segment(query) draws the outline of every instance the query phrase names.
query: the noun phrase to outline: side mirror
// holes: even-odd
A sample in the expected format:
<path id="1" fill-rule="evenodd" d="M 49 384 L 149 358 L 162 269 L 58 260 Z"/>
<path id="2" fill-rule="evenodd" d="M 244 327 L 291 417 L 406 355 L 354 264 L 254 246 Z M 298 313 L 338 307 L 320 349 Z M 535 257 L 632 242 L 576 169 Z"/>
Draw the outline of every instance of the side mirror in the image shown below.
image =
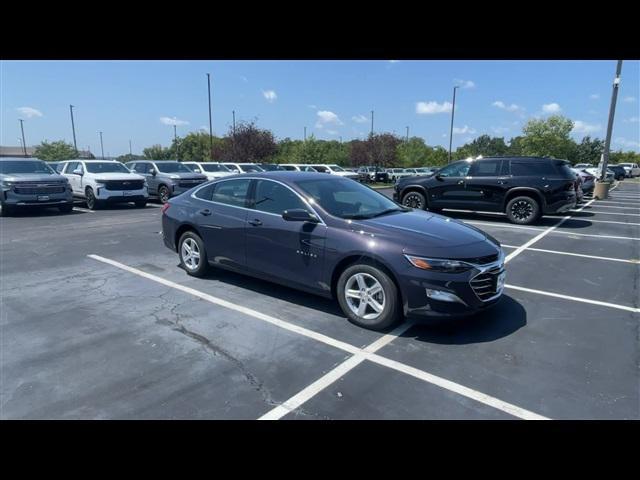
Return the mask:
<path id="1" fill-rule="evenodd" d="M 304 209 L 291 209 L 289 210 L 285 210 L 282 215 L 282 218 L 287 221 L 305 222 L 320 223 L 317 217 L 311 213 Z"/>
<path id="2" fill-rule="evenodd" d="M 438 173 L 437 172 L 434 176 L 436 180 L 443 180 L 444 177 L 440 174 Z"/>
<path id="3" fill-rule="evenodd" d="M 194 173 L 202 173 L 201 169 L 196 167 L 194 168 L 193 169 Z"/>
<path id="4" fill-rule="evenodd" d="M 83 171 L 82 168 L 77 168 L 71 173 L 78 175 L 83 175 Z"/>
<path id="5" fill-rule="evenodd" d="M 152 169 L 149 169 L 148 173 L 152 175 L 152 176 L 156 176 L 156 170 L 154 168 L 150 168 Z"/>

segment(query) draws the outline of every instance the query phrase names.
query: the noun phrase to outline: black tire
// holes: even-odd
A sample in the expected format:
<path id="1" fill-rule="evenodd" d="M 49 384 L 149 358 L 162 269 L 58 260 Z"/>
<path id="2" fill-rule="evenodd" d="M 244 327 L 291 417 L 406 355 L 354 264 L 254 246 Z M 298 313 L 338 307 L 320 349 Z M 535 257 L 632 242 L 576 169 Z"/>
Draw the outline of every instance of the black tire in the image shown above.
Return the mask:
<path id="1" fill-rule="evenodd" d="M 351 323 L 364 328 L 378 331 L 386 329 L 398 322 L 401 318 L 400 304 L 398 290 L 397 286 L 391 278 L 381 269 L 369 264 L 364 264 L 360 263 L 349 266 L 339 277 L 336 288 L 336 294 L 340 307 Z M 350 279 L 358 273 L 366 274 L 368 279 L 372 277 L 381 285 L 383 292 L 383 308 L 377 317 L 368 319 L 358 315 L 357 312 L 353 311 L 348 302 L 345 291 L 345 287 Z M 366 310 L 371 310 L 371 307 L 366 307 L 365 315 L 376 314 L 372 311 L 366 314 Z"/>
<path id="2" fill-rule="evenodd" d="M 147 204 L 147 201 L 145 200 L 139 200 L 141 201 L 136 201 L 135 204 L 136 208 L 145 208 Z"/>
<path id="3" fill-rule="evenodd" d="M 203 241 L 198 234 L 193 231 L 186 231 L 180 238 L 178 245 L 178 253 L 180 261 L 180 265 L 190 276 L 199 277 L 205 276 L 209 269 L 208 259 Z M 183 256 L 183 245 L 185 241 L 194 241 L 198 248 L 200 257 L 199 262 L 196 268 L 192 268 L 185 260 Z"/>
<path id="4" fill-rule="evenodd" d="M 166 204 L 170 198 L 170 191 L 168 187 L 164 185 L 161 185 L 158 189 L 158 198 L 161 204 Z"/>
<path id="5" fill-rule="evenodd" d="M 59 211 L 62 213 L 71 213 L 73 209 L 73 203 L 69 203 L 58 207 Z"/>
<path id="6" fill-rule="evenodd" d="M 99 202 L 95 197 L 95 195 L 92 188 L 88 186 L 85 192 L 87 208 L 91 210 L 96 210 L 100 207 Z"/>
<path id="7" fill-rule="evenodd" d="M 417 191 L 411 191 L 403 195 L 402 200 L 402 205 L 412 208 L 421 209 L 425 210 L 427 205 L 425 196 L 421 193 Z"/>
<path id="8" fill-rule="evenodd" d="M 0 217 L 6 217 L 10 216 L 14 213 L 14 209 L 11 206 L 3 204 L 0 204 Z"/>
<path id="9" fill-rule="evenodd" d="M 533 223 L 540 217 L 541 213 L 540 205 L 536 199 L 528 196 L 519 196 L 511 199 L 507 204 L 505 214 L 506 212 L 507 217 L 511 223 L 522 225 L 528 225 Z"/>

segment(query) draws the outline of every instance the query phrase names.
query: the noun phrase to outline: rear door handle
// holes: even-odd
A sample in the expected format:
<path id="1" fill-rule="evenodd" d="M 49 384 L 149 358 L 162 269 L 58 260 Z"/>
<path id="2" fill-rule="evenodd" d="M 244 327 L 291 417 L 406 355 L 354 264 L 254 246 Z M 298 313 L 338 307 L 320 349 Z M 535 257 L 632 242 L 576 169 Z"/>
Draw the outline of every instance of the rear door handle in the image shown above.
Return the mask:
<path id="1" fill-rule="evenodd" d="M 259 219 L 256 219 L 248 221 L 248 223 L 254 226 L 258 226 L 262 225 L 262 223 Z"/>
<path id="2" fill-rule="evenodd" d="M 202 209 L 197 212 L 197 213 L 204 216 L 208 216 L 212 214 L 211 210 L 207 209 Z"/>
<path id="3" fill-rule="evenodd" d="M 497 182 L 501 185 L 509 184 L 508 183 L 508 181 L 504 180 L 500 180 Z"/>

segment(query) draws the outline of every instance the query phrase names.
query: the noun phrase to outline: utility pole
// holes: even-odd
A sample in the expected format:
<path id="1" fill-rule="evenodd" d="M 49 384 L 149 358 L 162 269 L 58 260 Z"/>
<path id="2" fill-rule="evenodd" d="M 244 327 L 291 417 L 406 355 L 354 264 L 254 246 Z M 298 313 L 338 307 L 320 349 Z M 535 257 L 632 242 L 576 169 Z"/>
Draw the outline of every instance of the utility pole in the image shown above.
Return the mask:
<path id="1" fill-rule="evenodd" d="M 179 162 L 179 155 L 177 137 L 177 125 L 175 124 L 173 125 L 174 129 L 174 141 L 176 148 L 176 158 Z"/>
<path id="2" fill-rule="evenodd" d="M 609 157 L 610 145 L 616 105 L 618 90 L 620 82 L 620 78 L 622 65 L 622 60 L 618 60 L 616 70 L 616 76 L 613 83 L 613 88 L 609 114 L 607 130 L 603 155 L 602 168 L 599 181 L 603 182 L 605 180 Z"/>
<path id="3" fill-rule="evenodd" d="M 79 156 L 77 146 L 75 129 L 73 111 L 74 106 L 70 104 L 70 111 L 72 127 L 74 146 L 76 158 Z"/>
<path id="4" fill-rule="evenodd" d="M 409 138 L 409 126 L 407 126 L 406 129 L 406 141 L 408 144 Z"/>
<path id="5" fill-rule="evenodd" d="M 306 136 L 307 128 L 305 125 L 304 130 L 304 138 L 303 136 L 305 143 L 306 141 Z"/>
<path id="6" fill-rule="evenodd" d="M 232 111 L 233 121 L 233 133 L 234 143 L 235 141 L 236 128 L 235 115 L 235 110 Z"/>
<path id="7" fill-rule="evenodd" d="M 131 139 L 129 139 L 130 155 L 130 160 L 134 159 L 132 157 L 132 144 Z"/>
<path id="8" fill-rule="evenodd" d="M 449 152 L 448 163 L 451 163 L 452 157 L 451 151 L 452 149 L 452 140 L 453 128 L 454 120 L 455 106 L 456 90 L 460 87 L 458 86 L 454 86 L 453 93 L 453 98 L 452 113 L 451 118 L 450 137 Z"/>
<path id="9" fill-rule="evenodd" d="M 208 74 L 207 72 L 208 88 L 209 111 L 209 122 L 210 144 L 210 160 L 213 160 L 213 143 L 212 124 L 211 101 L 210 77 L 210 76 L 209 72 Z"/>
<path id="10" fill-rule="evenodd" d="M 101 150 L 101 154 L 103 161 L 104 159 L 104 152 L 103 143 L 103 139 L 102 135 L 103 133 L 101 130 L 99 133 L 100 138 Z"/>
<path id="11" fill-rule="evenodd" d="M 372 109 L 371 114 L 371 136 L 373 136 L 374 128 L 374 112 Z"/>
<path id="12" fill-rule="evenodd" d="M 26 156 L 27 158 L 27 154 L 25 137 L 23 125 L 24 120 L 23 119 L 19 119 L 20 125 L 21 125 L 22 139 L 22 145 L 25 158 Z"/>

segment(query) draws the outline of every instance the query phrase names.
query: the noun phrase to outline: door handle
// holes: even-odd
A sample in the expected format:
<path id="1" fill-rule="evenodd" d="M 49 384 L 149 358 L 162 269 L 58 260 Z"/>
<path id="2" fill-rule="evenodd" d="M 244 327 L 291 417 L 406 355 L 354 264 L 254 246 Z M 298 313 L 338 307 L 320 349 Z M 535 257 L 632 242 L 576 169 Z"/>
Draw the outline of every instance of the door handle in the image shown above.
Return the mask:
<path id="1" fill-rule="evenodd" d="M 256 219 L 248 221 L 248 223 L 254 226 L 258 226 L 262 225 L 262 223 L 259 219 Z"/>
<path id="2" fill-rule="evenodd" d="M 201 215 L 208 216 L 212 214 L 211 210 L 207 209 L 202 209 L 197 212 L 197 213 Z"/>
<path id="3" fill-rule="evenodd" d="M 500 180 L 499 179 L 498 184 L 503 185 L 508 184 L 508 181 L 506 180 Z"/>
<path id="4" fill-rule="evenodd" d="M 459 180 L 457 183 L 458 185 L 462 185 L 464 184 L 464 180 Z"/>

